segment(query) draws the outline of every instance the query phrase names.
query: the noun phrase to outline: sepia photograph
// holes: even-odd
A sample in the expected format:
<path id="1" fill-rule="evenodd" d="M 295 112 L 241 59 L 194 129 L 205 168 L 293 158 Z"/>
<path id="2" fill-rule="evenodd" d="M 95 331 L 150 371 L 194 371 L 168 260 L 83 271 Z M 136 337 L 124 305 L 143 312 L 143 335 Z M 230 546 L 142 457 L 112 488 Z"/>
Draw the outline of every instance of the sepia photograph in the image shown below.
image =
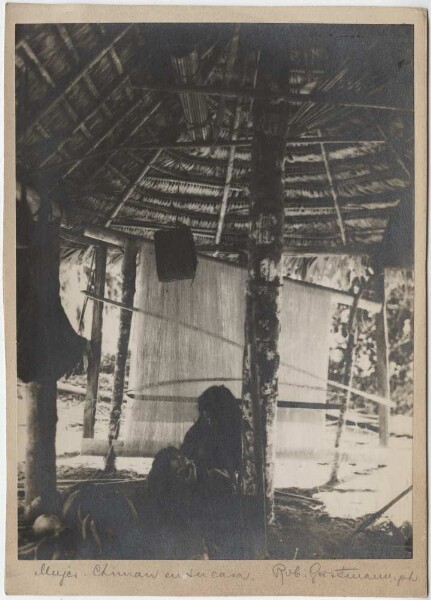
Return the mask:
<path id="1" fill-rule="evenodd" d="M 18 561 L 41 561 L 55 570 L 55 561 L 113 561 L 118 572 L 123 561 L 279 561 L 272 575 L 282 581 L 285 561 L 414 559 L 413 471 L 414 413 L 425 409 L 425 396 L 414 393 L 415 354 L 415 225 L 418 213 L 415 191 L 415 53 L 413 24 L 284 22 L 65 22 L 49 20 L 14 25 L 16 245 L 16 396 L 7 400 L 16 404 L 15 508 Z"/>

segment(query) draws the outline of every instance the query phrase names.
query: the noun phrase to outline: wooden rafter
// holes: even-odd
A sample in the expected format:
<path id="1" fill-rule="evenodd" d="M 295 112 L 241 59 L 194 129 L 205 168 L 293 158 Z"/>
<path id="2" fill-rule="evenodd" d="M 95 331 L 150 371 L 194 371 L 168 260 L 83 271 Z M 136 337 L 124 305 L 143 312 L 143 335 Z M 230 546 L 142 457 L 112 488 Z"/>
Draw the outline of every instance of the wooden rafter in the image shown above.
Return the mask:
<path id="1" fill-rule="evenodd" d="M 371 256 L 377 252 L 379 248 L 379 244 L 350 243 L 344 247 L 344 246 L 323 247 L 322 245 L 311 245 L 284 243 L 284 254 L 287 256 L 299 256 L 303 257 L 324 256 Z M 77 242 L 83 245 L 96 245 L 104 242 L 95 239 L 95 237 L 87 236 L 67 230 L 62 230 L 60 235 L 64 239 L 73 243 Z M 144 229 L 151 231 L 156 231 L 162 227 L 168 229 L 175 224 L 161 224 L 157 222 L 144 222 L 140 221 L 139 224 L 125 224 L 116 221 L 115 226 L 118 230 L 123 228 Z M 236 253 L 244 251 L 245 245 L 240 248 L 227 244 L 219 246 L 220 252 Z M 198 250 L 212 252 L 217 249 L 213 242 L 204 245 L 198 244 Z M 199 231 L 197 235 L 210 238 L 212 237 L 211 232 Z M 111 241 L 115 245 L 123 245 L 117 240 L 115 243 Z M 116 231 L 111 232 L 116 235 Z"/>
<path id="2" fill-rule="evenodd" d="M 337 220 L 340 231 L 342 241 L 344 246 L 347 244 L 345 228 L 341 211 L 339 203 L 338 194 L 333 178 L 330 166 L 329 161 L 324 143 L 320 143 L 321 150 L 327 176 L 332 196 L 337 217 Z"/>
<path id="3" fill-rule="evenodd" d="M 131 24 L 126 26 L 117 36 L 105 46 L 99 49 L 95 56 L 89 60 L 86 64 L 73 70 L 66 83 L 62 88 L 56 88 L 49 94 L 44 106 L 34 115 L 30 123 L 28 123 L 25 129 L 21 134 L 20 139 L 29 131 L 33 128 L 35 124 L 49 114 L 50 110 L 59 103 L 66 99 L 67 94 L 71 91 L 79 80 L 85 76 L 88 71 L 104 58 L 104 57 L 127 33 L 134 26 Z"/>
<path id="4" fill-rule="evenodd" d="M 236 146 L 232 144 L 229 148 L 229 152 L 222 198 L 221 202 L 220 211 L 215 238 L 216 247 L 220 244 L 223 231 L 224 223 L 227 212 L 229 196 L 235 158 Z M 230 45 L 223 82 L 223 85 L 230 86 L 232 79 L 234 67 L 238 52 L 240 31 L 240 25 L 236 24 Z M 241 99 L 236 99 L 232 130 L 232 141 L 236 141 L 238 137 L 238 132 L 242 111 Z M 219 102 L 216 118 L 216 128 L 222 124 L 225 110 L 226 100 L 222 95 Z M 218 255 L 216 250 L 215 255 Z"/>
<path id="5" fill-rule="evenodd" d="M 153 105 L 137 122 L 133 127 L 131 131 L 126 134 L 124 141 L 125 144 L 152 118 L 159 110 L 164 104 L 164 100 L 160 100 Z M 107 158 L 101 164 L 95 171 L 93 171 L 90 177 L 86 182 L 87 184 L 99 175 L 99 174 L 105 166 L 107 164 L 120 152 L 124 152 L 124 147 L 122 143 L 121 146 L 109 151 Z"/>
<path id="6" fill-rule="evenodd" d="M 165 142 L 157 143 L 153 142 L 138 144 L 122 144 L 121 148 L 105 150 L 88 153 L 79 159 L 83 161 L 110 155 L 109 159 L 120 150 L 126 152 L 140 151 L 144 152 L 150 150 L 162 149 L 171 150 L 190 150 L 203 148 L 244 147 L 250 147 L 252 142 L 251 138 L 233 139 L 202 142 Z M 378 139 L 349 139 L 325 137 L 321 138 L 317 137 L 309 137 L 305 138 L 297 137 L 287 141 L 287 147 L 292 146 L 312 146 L 321 143 L 328 145 L 363 144 L 384 144 L 386 140 Z M 54 150 L 37 168 L 51 169 L 63 167 L 73 163 L 76 159 L 72 159 L 48 165 L 49 160 L 57 153 Z M 85 119 L 83 123 L 96 113 L 104 104 L 103 100 Z M 84 124 L 80 123 L 75 126 L 74 132 L 82 128 Z M 128 78 L 125 78 L 116 88 L 116 90 L 123 85 Z M 190 155 L 189 159 L 194 160 L 194 156 Z"/>
<path id="7" fill-rule="evenodd" d="M 62 162 L 49 165 L 49 163 L 55 156 L 59 149 L 67 143 L 73 135 L 84 128 L 88 131 L 86 124 L 92 118 L 106 105 L 106 101 L 114 96 L 118 91 L 121 88 L 129 81 L 129 76 L 124 76 L 115 87 L 111 88 L 106 96 L 103 89 L 101 93 L 102 99 L 95 108 L 90 111 L 79 123 L 73 126 L 73 128 L 65 139 L 57 146 L 56 150 L 52 152 L 38 165 L 37 169 L 46 168 L 50 169 L 64 166 L 71 163 L 76 159 L 71 159 L 68 161 L 62 161 Z"/>
<path id="8" fill-rule="evenodd" d="M 112 164 L 107 162 L 105 166 L 107 166 L 111 172 L 115 174 L 122 180 L 125 185 L 130 185 L 130 179 L 115 166 Z"/>
<path id="9" fill-rule="evenodd" d="M 120 126 L 122 122 L 128 118 L 133 112 L 143 104 L 143 100 L 142 99 L 133 103 L 131 107 L 117 119 L 114 122 L 103 134 L 100 138 L 96 139 L 92 146 L 88 150 L 83 156 L 85 156 L 93 152 Z M 83 161 L 83 157 L 77 157 L 74 163 L 62 176 L 64 179 L 70 175 Z"/>
<path id="10" fill-rule="evenodd" d="M 128 188 L 118 203 L 115 209 L 111 213 L 109 217 L 105 222 L 105 226 L 108 227 L 110 226 L 123 207 L 127 202 L 141 182 L 146 175 L 148 171 L 151 167 L 154 161 L 156 161 L 160 154 L 162 150 L 157 150 L 145 166 L 140 172 L 138 176 Z"/>
<path id="11" fill-rule="evenodd" d="M 192 179 L 183 178 L 178 175 L 169 176 L 162 173 L 159 175 L 152 174 L 147 178 L 155 181 L 166 182 L 176 185 L 187 184 L 211 188 L 218 190 L 224 186 L 224 182 L 220 180 L 220 182 L 213 178 L 195 177 Z M 247 187 L 247 183 L 242 185 L 235 184 L 230 186 L 231 191 L 243 191 Z"/>
<path id="12" fill-rule="evenodd" d="M 229 87 L 232 81 L 233 71 L 238 51 L 240 28 L 240 24 L 236 24 L 232 38 L 230 42 L 228 55 L 224 74 L 223 85 Z M 225 105 L 226 107 L 225 97 L 221 96 L 218 104 L 215 122 L 216 138 L 217 136 L 218 129 L 222 124 L 225 112 Z"/>
<path id="13" fill-rule="evenodd" d="M 40 61 L 30 46 L 24 39 L 19 44 L 25 51 L 27 55 L 36 66 L 38 71 L 42 77 L 52 89 L 56 89 L 56 86 L 53 80 L 44 66 Z M 75 128 L 74 131 L 81 130 L 88 140 L 94 140 L 94 137 L 90 130 L 86 127 L 85 122 L 87 120 L 81 120 Z M 74 121 L 79 121 L 79 117 L 67 99 L 63 97 L 62 102 Z M 71 40 L 68 36 L 67 31 L 63 28 L 61 32 L 62 39 L 67 40 L 67 47 L 73 45 Z M 87 84 L 91 83 L 90 88 L 95 90 L 98 96 L 97 90 L 89 77 L 88 72 L 85 77 Z M 62 148 L 57 148 L 56 152 L 59 151 L 68 158 L 70 155 L 66 150 L 63 143 Z M 54 155 L 52 154 L 48 158 L 49 161 L 49 158 Z"/>
<path id="14" fill-rule="evenodd" d="M 54 82 L 47 70 L 36 55 L 28 42 L 23 39 L 18 43 L 17 48 L 22 48 L 25 52 L 28 57 L 31 61 L 36 67 L 40 75 L 49 87 L 54 88 L 56 87 Z"/>
<path id="15" fill-rule="evenodd" d="M 54 81 L 50 75 L 46 68 L 41 62 L 29 44 L 29 43 L 22 39 L 18 45 L 18 48 L 22 48 L 25 52 L 27 56 L 36 67 L 36 69 L 40 76 L 45 82 L 51 90 L 55 91 L 57 89 Z M 61 101 L 64 107 L 72 120 L 76 122 L 79 118 L 75 110 L 72 106 L 67 98 L 63 97 Z"/>
<path id="16" fill-rule="evenodd" d="M 377 129 L 379 133 L 385 141 L 391 153 L 398 165 L 400 165 L 404 172 L 407 176 L 408 180 L 411 180 L 411 174 L 399 152 L 394 145 L 392 141 L 388 135 L 384 130 L 380 124 L 374 117 L 370 110 L 368 113 L 371 120 L 373 124 Z"/>
<path id="17" fill-rule="evenodd" d="M 65 46 L 72 56 L 76 66 L 80 61 L 79 55 L 65 25 L 60 24 L 56 24 L 55 26 Z M 82 77 L 90 93 L 95 99 L 100 100 L 100 93 L 89 74 L 88 72 Z M 105 113 L 108 117 L 112 117 L 112 113 L 103 101 L 102 106 Z"/>
<path id="18" fill-rule="evenodd" d="M 75 63 L 79 63 L 80 59 L 77 51 L 75 47 L 67 29 L 66 25 L 60 24 L 56 24 L 55 27 L 63 42 L 68 51 L 70 52 L 75 62 Z"/>
<path id="19" fill-rule="evenodd" d="M 229 149 L 229 153 L 222 199 L 221 204 L 215 239 L 216 246 L 220 244 L 225 220 L 227 212 L 231 181 L 232 180 L 236 146 L 232 144 Z M 236 137 L 242 112 L 242 107 L 240 102 L 238 99 L 235 111 L 232 135 L 233 141 L 236 141 Z"/>
<path id="20" fill-rule="evenodd" d="M 159 219 L 161 224 L 179 219 L 185 223 L 202 221 L 208 224 L 208 228 L 215 233 L 219 232 L 220 218 L 214 211 L 204 212 L 198 208 L 186 208 L 173 202 L 168 205 L 151 203 L 151 199 L 146 200 L 144 194 L 133 203 L 133 211 L 139 210 L 136 223 L 140 217 Z M 327 208 L 325 212 L 315 212 L 291 213 L 289 204 L 285 204 L 284 212 L 286 225 L 304 226 L 308 224 L 330 224 L 334 222 L 333 210 Z M 344 214 L 346 223 L 354 222 L 358 220 L 385 220 L 388 214 L 386 209 L 382 208 L 371 209 L 353 208 L 347 207 Z M 240 214 L 229 214 L 224 223 L 227 228 L 245 227 L 249 221 L 248 212 L 244 211 Z"/>
<path id="21" fill-rule="evenodd" d="M 124 73 L 124 69 L 121 61 L 115 48 L 116 47 L 112 47 L 109 52 L 109 55 L 111 59 L 111 61 L 117 71 L 120 76 Z M 100 31 L 102 40 L 103 42 L 106 36 L 106 32 L 104 27 L 102 24 L 98 24 L 98 27 Z"/>

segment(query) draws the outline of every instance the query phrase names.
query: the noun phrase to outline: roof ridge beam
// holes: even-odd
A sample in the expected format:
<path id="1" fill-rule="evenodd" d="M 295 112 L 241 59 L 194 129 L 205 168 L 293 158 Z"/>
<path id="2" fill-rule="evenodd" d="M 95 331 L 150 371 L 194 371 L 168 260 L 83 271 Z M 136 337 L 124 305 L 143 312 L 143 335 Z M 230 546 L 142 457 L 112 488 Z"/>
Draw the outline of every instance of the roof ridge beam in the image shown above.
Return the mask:
<path id="1" fill-rule="evenodd" d="M 245 88 L 237 89 L 211 86 L 205 85 L 183 84 L 171 84 L 167 85 L 153 84 L 142 84 L 138 86 L 133 86 L 133 89 L 144 91 L 154 91 L 166 93 L 190 93 L 207 95 L 222 96 L 234 98 L 245 98 L 265 100 L 277 102 L 280 101 L 286 101 L 297 104 L 311 103 L 343 107 L 372 109 L 381 110 L 413 113 L 413 108 L 409 108 L 383 104 L 377 104 L 351 98 L 343 100 L 332 96 L 328 94 L 291 94 L 283 92 L 274 92 L 250 88 Z"/>

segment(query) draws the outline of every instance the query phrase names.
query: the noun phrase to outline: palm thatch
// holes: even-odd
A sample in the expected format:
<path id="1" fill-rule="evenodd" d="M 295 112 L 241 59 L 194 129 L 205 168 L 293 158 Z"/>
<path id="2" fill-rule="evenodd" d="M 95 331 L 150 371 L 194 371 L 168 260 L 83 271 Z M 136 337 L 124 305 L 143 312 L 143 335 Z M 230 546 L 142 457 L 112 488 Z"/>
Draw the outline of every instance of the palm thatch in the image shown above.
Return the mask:
<path id="1" fill-rule="evenodd" d="M 56 198 L 63 205 L 68 216 L 67 227 L 78 234 L 90 222 L 151 239 L 157 229 L 171 227 L 180 222 L 189 225 L 202 252 L 217 249 L 222 257 L 236 257 L 247 247 L 250 166 L 253 131 L 252 107 L 257 70 L 284 71 L 290 104 L 289 135 L 285 158 L 285 247 L 342 250 L 344 244 L 333 198 L 337 198 L 347 245 L 381 243 L 389 219 L 400 203 L 413 211 L 412 33 L 410 27 L 349 26 L 349 37 L 341 26 L 287 25 L 173 25 L 137 24 L 70 24 L 22 25 L 16 29 L 17 177 Z M 282 40 L 283 53 L 270 63 L 263 61 L 261 49 L 276 39 Z M 209 93 L 193 92 L 203 85 Z M 83 249 L 78 240 L 74 248 Z"/>

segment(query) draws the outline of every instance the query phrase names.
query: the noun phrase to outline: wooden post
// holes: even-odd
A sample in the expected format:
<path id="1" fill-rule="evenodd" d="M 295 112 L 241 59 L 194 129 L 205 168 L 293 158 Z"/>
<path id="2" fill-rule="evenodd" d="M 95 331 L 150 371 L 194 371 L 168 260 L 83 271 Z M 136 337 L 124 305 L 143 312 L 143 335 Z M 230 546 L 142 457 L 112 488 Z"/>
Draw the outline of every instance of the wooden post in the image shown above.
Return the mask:
<path id="1" fill-rule="evenodd" d="M 103 316 L 104 302 L 93 301 L 93 310 L 91 336 L 91 351 L 87 374 L 87 387 L 83 423 L 83 438 L 94 438 L 94 433 L 95 417 L 98 394 L 99 376 L 100 370 L 102 339 Z M 106 271 L 107 251 L 106 246 L 95 247 L 95 266 L 94 293 L 100 296 L 104 296 Z"/>
<path id="2" fill-rule="evenodd" d="M 260 386 L 256 342 L 254 301 L 251 293 L 246 294 L 245 338 L 246 344 L 244 353 L 243 372 L 243 399 L 242 408 L 243 412 L 242 425 L 242 468 L 242 509 L 245 527 L 244 534 L 244 547 L 248 555 L 243 558 L 267 558 L 266 529 L 265 460 L 264 449 L 263 420 L 260 398 Z"/>
<path id="3" fill-rule="evenodd" d="M 56 400 L 56 382 L 50 381 L 45 383 L 31 382 L 24 386 L 24 392 L 27 409 L 27 438 L 25 476 L 25 503 L 30 517 L 36 516 L 42 512 L 55 512 L 57 508 L 56 481 L 56 451 L 55 446 L 57 415 Z M 39 496 L 41 500 L 40 505 L 33 511 L 29 505 Z"/>
<path id="4" fill-rule="evenodd" d="M 254 106 L 254 118 L 255 132 L 252 147 L 252 158 L 249 251 L 245 336 L 246 340 L 243 387 L 243 463 L 242 486 L 246 539 L 251 536 L 254 540 L 248 547 L 251 555 L 246 558 L 263 558 L 266 553 L 265 534 L 266 523 L 273 521 L 275 441 L 275 423 L 278 392 L 278 374 L 279 362 L 278 341 L 280 326 L 280 316 L 284 215 L 284 197 L 283 176 L 287 118 L 285 106 L 275 108 L 264 102 L 256 102 Z"/>
<path id="5" fill-rule="evenodd" d="M 378 279 L 378 286 L 382 303 L 382 309 L 376 316 L 376 369 L 378 393 L 383 397 L 389 399 L 390 397 L 390 385 L 388 363 L 389 363 L 388 354 L 388 343 L 387 320 L 385 293 L 385 273 L 383 272 Z M 379 404 L 379 435 L 380 445 L 387 446 L 389 437 L 389 425 L 390 409 L 389 405 Z"/>
<path id="6" fill-rule="evenodd" d="M 358 306 L 363 289 L 361 284 L 358 291 L 355 295 L 353 303 L 350 310 L 348 323 L 347 327 L 348 331 L 348 337 L 345 356 L 345 360 L 343 378 L 343 385 L 352 388 L 352 369 L 354 361 L 354 354 L 357 336 L 357 314 Z M 340 453 L 339 449 L 341 442 L 341 438 L 345 428 L 346 414 L 350 401 L 351 393 L 350 388 L 343 396 L 341 400 L 341 406 L 338 419 L 335 443 L 335 452 L 331 475 L 329 481 L 329 485 L 334 485 L 339 482 L 338 478 L 338 474 L 340 463 Z"/>
<path id="7" fill-rule="evenodd" d="M 56 431 L 57 415 L 56 380 L 66 369 L 66 362 L 55 355 L 55 340 L 58 335 L 64 344 L 60 349 L 65 352 L 75 345 L 74 333 L 61 308 L 59 274 L 59 223 L 49 223 L 47 214 L 51 205 L 42 201 L 37 208 L 39 221 L 32 224 L 30 243 L 23 246 L 17 253 L 17 375 L 24 382 L 23 393 L 27 414 L 26 433 L 27 437 L 25 475 L 25 514 L 29 521 L 43 513 L 53 513 L 58 510 L 56 484 Z M 27 197 L 24 191 L 21 210 L 28 211 Z M 18 225 L 23 216 L 22 212 L 17 214 Z"/>
<path id="8" fill-rule="evenodd" d="M 124 383 L 132 319 L 133 311 L 122 309 L 120 316 L 119 335 L 118 339 L 116 360 L 114 374 L 113 395 L 112 397 L 108 439 L 109 447 L 108 453 L 105 462 L 105 471 L 110 472 L 115 471 L 115 462 L 114 441 L 118 438 L 124 391 Z M 122 304 L 129 307 L 133 306 L 135 290 L 136 272 L 136 264 L 138 249 L 137 244 L 133 241 L 127 241 L 124 247 L 124 254 L 122 268 Z"/>

